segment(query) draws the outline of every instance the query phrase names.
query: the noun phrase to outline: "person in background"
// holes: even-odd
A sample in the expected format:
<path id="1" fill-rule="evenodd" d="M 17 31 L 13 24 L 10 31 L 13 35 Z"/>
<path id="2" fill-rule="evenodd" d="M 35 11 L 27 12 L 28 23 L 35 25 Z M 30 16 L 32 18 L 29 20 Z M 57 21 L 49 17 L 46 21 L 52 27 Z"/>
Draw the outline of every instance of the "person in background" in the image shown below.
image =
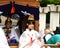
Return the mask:
<path id="1" fill-rule="evenodd" d="M 11 42 L 15 43 L 13 42 L 18 42 L 18 37 L 15 30 L 12 26 L 12 22 L 10 17 L 9 16 L 5 22 L 5 27 L 3 27 L 3 29 L 7 38 L 8 42 L 11 43 L 9 42 L 13 43 Z"/>
<path id="2" fill-rule="evenodd" d="M 49 29 L 45 29 L 44 33 L 45 35 L 43 38 L 45 43 L 46 45 L 46 43 L 54 34 L 51 33 L 53 32 Z"/>
<path id="3" fill-rule="evenodd" d="M 8 44 L 7 39 L 4 32 L 2 28 L 0 28 L 0 48 L 10 48 Z"/>
<path id="4" fill-rule="evenodd" d="M 47 42 L 47 44 L 60 44 L 57 42 L 60 42 L 60 28 L 56 28 L 56 32 L 55 30 L 54 33 L 55 35 L 50 38 Z M 56 48 L 58 47 L 53 47 Z"/>
<path id="5" fill-rule="evenodd" d="M 19 44 L 19 48 L 40 48 L 41 46 L 39 45 L 43 45 L 41 43 L 41 37 L 40 37 L 38 32 L 34 30 L 34 18 L 33 17 L 35 16 L 31 15 L 30 15 L 27 22 L 27 27 L 25 31 L 24 31 L 20 37 Z"/>

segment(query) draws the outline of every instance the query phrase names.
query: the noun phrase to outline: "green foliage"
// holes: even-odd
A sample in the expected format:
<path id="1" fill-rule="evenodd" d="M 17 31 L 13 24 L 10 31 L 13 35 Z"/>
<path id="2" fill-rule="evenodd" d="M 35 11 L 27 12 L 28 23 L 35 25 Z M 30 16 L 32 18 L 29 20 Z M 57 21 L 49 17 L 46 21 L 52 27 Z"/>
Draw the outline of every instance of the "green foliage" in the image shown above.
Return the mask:
<path id="1" fill-rule="evenodd" d="M 41 0 L 40 3 L 41 6 L 46 6 L 47 4 L 51 4 L 60 5 L 60 0 Z"/>

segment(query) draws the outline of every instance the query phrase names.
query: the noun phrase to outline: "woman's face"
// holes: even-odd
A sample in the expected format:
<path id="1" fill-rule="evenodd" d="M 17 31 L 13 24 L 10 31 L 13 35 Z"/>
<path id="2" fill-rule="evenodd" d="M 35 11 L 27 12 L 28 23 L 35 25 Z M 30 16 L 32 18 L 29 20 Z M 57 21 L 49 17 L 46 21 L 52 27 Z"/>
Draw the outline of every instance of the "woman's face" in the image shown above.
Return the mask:
<path id="1" fill-rule="evenodd" d="M 34 24 L 28 24 L 28 28 L 30 29 L 34 29 Z"/>

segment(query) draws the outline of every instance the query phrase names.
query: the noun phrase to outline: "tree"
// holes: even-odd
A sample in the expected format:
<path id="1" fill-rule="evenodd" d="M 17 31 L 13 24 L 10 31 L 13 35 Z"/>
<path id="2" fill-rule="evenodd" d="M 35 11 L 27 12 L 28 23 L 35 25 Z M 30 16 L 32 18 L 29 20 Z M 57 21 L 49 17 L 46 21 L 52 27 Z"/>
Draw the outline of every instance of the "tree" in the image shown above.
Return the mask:
<path id="1" fill-rule="evenodd" d="M 41 0 L 40 3 L 41 6 L 46 6 L 47 4 L 51 4 L 60 5 L 60 0 Z"/>

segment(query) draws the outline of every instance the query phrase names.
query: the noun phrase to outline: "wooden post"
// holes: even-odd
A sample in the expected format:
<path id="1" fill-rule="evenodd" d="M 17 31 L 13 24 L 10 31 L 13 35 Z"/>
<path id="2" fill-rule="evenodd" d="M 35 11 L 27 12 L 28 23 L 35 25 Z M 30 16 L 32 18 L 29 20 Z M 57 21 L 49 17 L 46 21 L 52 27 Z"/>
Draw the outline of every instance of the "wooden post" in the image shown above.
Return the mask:
<path id="1" fill-rule="evenodd" d="M 35 30 L 38 31 L 39 31 L 39 20 L 35 20 Z"/>

